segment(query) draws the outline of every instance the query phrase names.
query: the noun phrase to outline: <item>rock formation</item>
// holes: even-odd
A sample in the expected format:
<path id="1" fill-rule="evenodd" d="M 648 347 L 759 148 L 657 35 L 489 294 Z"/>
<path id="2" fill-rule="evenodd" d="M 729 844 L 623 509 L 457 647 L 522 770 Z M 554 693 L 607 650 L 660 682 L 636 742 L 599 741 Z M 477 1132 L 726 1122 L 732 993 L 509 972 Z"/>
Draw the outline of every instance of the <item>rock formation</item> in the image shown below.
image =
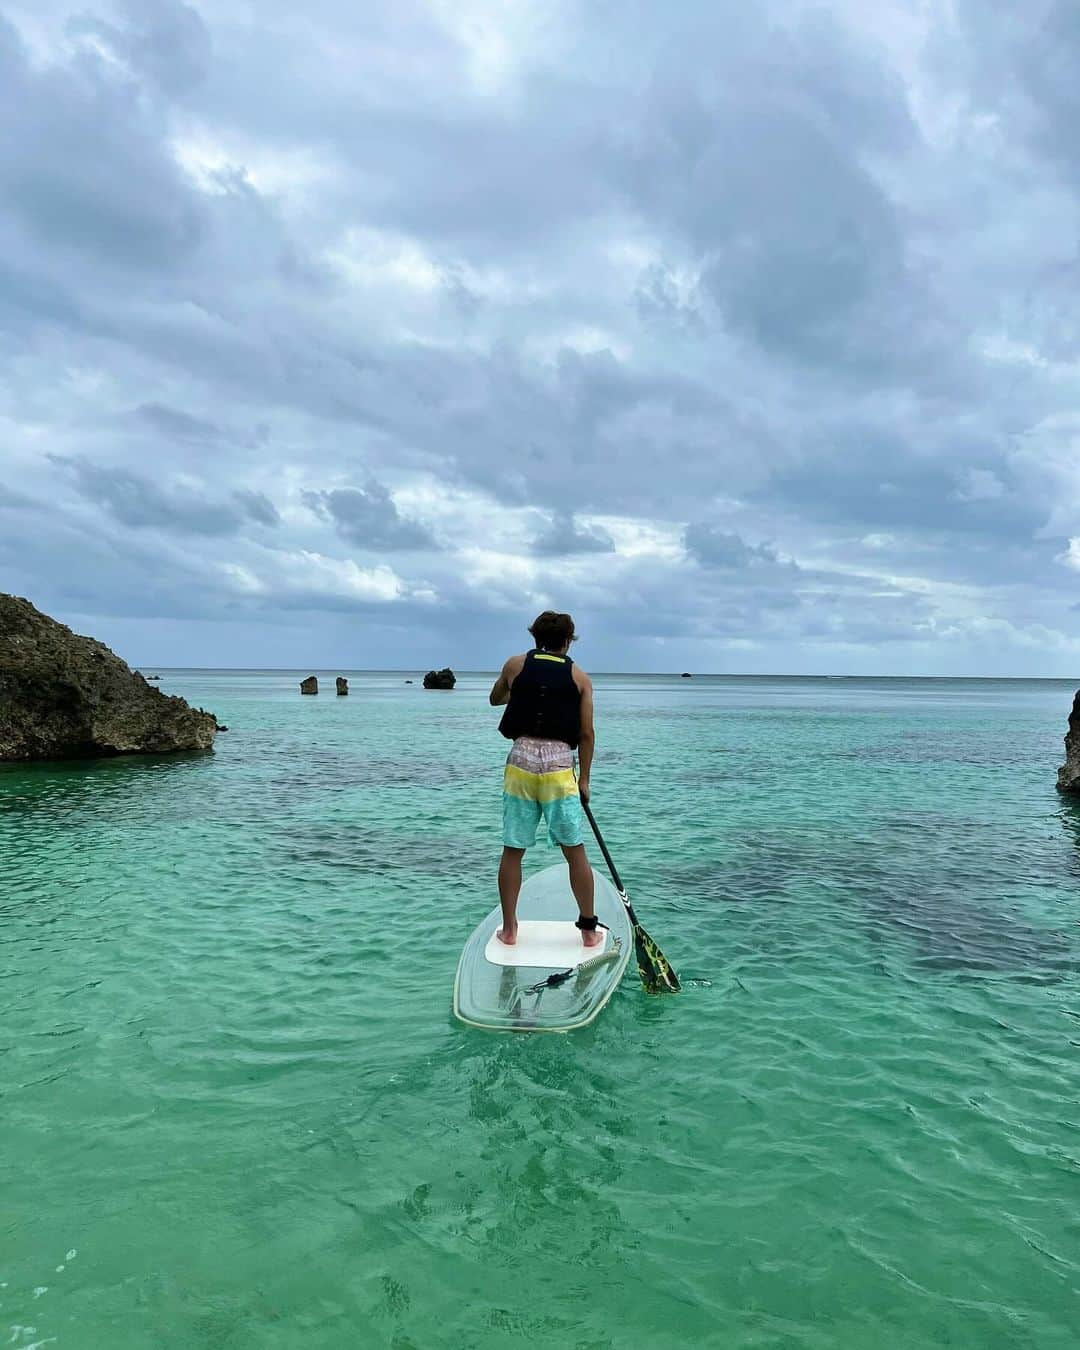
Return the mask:
<path id="1" fill-rule="evenodd" d="M 691 672 L 682 672 L 681 678 L 686 679 L 692 678 Z"/>
<path id="2" fill-rule="evenodd" d="M 156 690 L 99 641 L 78 635 L 40 612 L 27 600 L 0 593 L 0 760 L 24 760 L 160 753 L 211 749 L 217 728 L 215 716 Z"/>
<path id="3" fill-rule="evenodd" d="M 452 670 L 447 667 L 439 671 L 429 671 L 424 677 L 422 686 L 426 689 L 439 689 L 452 690 L 456 683 L 456 678 Z"/>
<path id="4" fill-rule="evenodd" d="M 337 695 L 342 696 L 348 695 L 349 691 L 347 679 L 340 676 L 336 678 L 336 691 Z"/>
<path id="5" fill-rule="evenodd" d="M 1071 713 L 1068 720 L 1068 731 L 1064 739 L 1066 750 L 1066 762 L 1058 770 L 1057 786 L 1060 791 L 1080 793 L 1080 690 L 1075 697 Z"/>
<path id="6" fill-rule="evenodd" d="M 301 694 L 308 695 L 318 695 L 318 681 L 316 676 L 312 675 L 301 681 L 300 688 Z"/>

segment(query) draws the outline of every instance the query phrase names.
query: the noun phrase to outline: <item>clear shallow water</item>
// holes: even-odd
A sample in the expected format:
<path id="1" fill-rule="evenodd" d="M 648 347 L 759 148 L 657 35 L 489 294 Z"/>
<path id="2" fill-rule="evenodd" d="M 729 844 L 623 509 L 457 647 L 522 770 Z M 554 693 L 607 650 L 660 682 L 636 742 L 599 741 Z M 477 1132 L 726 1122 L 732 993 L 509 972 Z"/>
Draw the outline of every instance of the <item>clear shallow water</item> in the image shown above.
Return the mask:
<path id="1" fill-rule="evenodd" d="M 1067 683 L 599 677 L 594 808 L 639 911 L 685 979 L 679 997 L 649 1001 L 629 976 L 595 1027 L 569 1037 L 495 1037 L 456 1026 L 448 1010 L 456 956 L 493 897 L 502 750 L 483 677 L 464 677 L 453 694 L 426 692 L 394 675 L 352 675 L 350 698 L 300 698 L 293 674 L 166 672 L 162 687 L 214 710 L 230 727 L 211 757 L 0 769 L 0 1343 L 117 1350 L 219 1347 L 740 1347 L 769 1350 L 1075 1347 L 1080 1326 L 1080 812 L 1052 789 L 1074 686 Z"/>

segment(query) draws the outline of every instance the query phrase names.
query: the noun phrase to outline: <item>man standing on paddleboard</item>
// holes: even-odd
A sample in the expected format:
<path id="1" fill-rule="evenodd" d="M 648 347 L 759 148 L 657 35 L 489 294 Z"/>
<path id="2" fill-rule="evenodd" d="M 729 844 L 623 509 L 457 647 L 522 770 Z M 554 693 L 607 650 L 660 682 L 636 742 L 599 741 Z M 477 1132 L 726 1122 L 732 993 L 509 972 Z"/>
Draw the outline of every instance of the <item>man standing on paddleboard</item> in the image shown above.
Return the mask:
<path id="1" fill-rule="evenodd" d="M 522 857 L 533 844 L 541 814 L 568 863 L 571 888 L 581 913 L 576 921 L 586 948 L 602 942 L 594 909 L 593 875 L 583 844 L 584 818 L 580 802 L 589 800 L 589 778 L 594 749 L 593 702 L 591 679 L 567 656 L 569 647 L 576 637 L 573 620 L 569 614 L 544 611 L 528 629 L 536 645 L 529 652 L 511 657 L 505 664 L 489 695 L 492 706 L 508 705 L 498 727 L 503 736 L 513 741 L 504 772 L 503 817 L 503 850 L 498 876 L 503 925 L 496 937 L 508 946 L 517 940 L 516 909 L 522 882 Z M 576 779 L 574 772 L 574 749 L 580 762 Z"/>

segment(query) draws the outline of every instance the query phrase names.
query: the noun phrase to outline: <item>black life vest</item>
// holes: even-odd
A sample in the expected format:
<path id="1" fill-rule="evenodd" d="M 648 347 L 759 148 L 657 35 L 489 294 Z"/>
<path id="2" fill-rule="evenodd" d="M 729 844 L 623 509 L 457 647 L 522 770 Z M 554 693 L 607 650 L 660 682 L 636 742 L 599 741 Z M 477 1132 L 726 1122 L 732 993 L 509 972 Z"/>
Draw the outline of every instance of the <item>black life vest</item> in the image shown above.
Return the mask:
<path id="1" fill-rule="evenodd" d="M 534 649 L 526 654 L 523 667 L 512 683 L 509 702 L 499 725 L 500 734 L 511 740 L 526 736 L 563 741 L 576 749 L 580 738 L 580 691 L 574 679 L 572 661 L 568 656 L 552 654 Z"/>

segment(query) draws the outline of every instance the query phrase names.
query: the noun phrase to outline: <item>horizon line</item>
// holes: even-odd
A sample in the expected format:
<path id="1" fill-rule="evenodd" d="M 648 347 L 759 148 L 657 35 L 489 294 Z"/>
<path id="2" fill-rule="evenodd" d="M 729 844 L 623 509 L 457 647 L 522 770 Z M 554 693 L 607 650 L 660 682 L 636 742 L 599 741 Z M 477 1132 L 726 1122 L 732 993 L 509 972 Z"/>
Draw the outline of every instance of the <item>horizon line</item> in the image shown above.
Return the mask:
<path id="1" fill-rule="evenodd" d="M 631 676 L 665 678 L 747 679 L 886 680 L 918 679 L 927 680 L 1080 682 L 1080 675 L 980 675 L 904 674 L 737 672 L 693 671 L 689 672 L 661 671 L 594 670 L 593 676 Z M 294 673 L 306 670 L 314 674 L 346 673 L 357 674 L 419 674 L 421 679 L 426 672 L 417 667 L 367 668 L 340 666 L 336 667 L 198 666 L 176 666 L 142 663 L 130 668 L 141 673 L 144 665 L 150 670 L 203 672 Z M 462 669 L 454 674 L 465 675 L 498 675 L 495 667 L 488 669 Z"/>

